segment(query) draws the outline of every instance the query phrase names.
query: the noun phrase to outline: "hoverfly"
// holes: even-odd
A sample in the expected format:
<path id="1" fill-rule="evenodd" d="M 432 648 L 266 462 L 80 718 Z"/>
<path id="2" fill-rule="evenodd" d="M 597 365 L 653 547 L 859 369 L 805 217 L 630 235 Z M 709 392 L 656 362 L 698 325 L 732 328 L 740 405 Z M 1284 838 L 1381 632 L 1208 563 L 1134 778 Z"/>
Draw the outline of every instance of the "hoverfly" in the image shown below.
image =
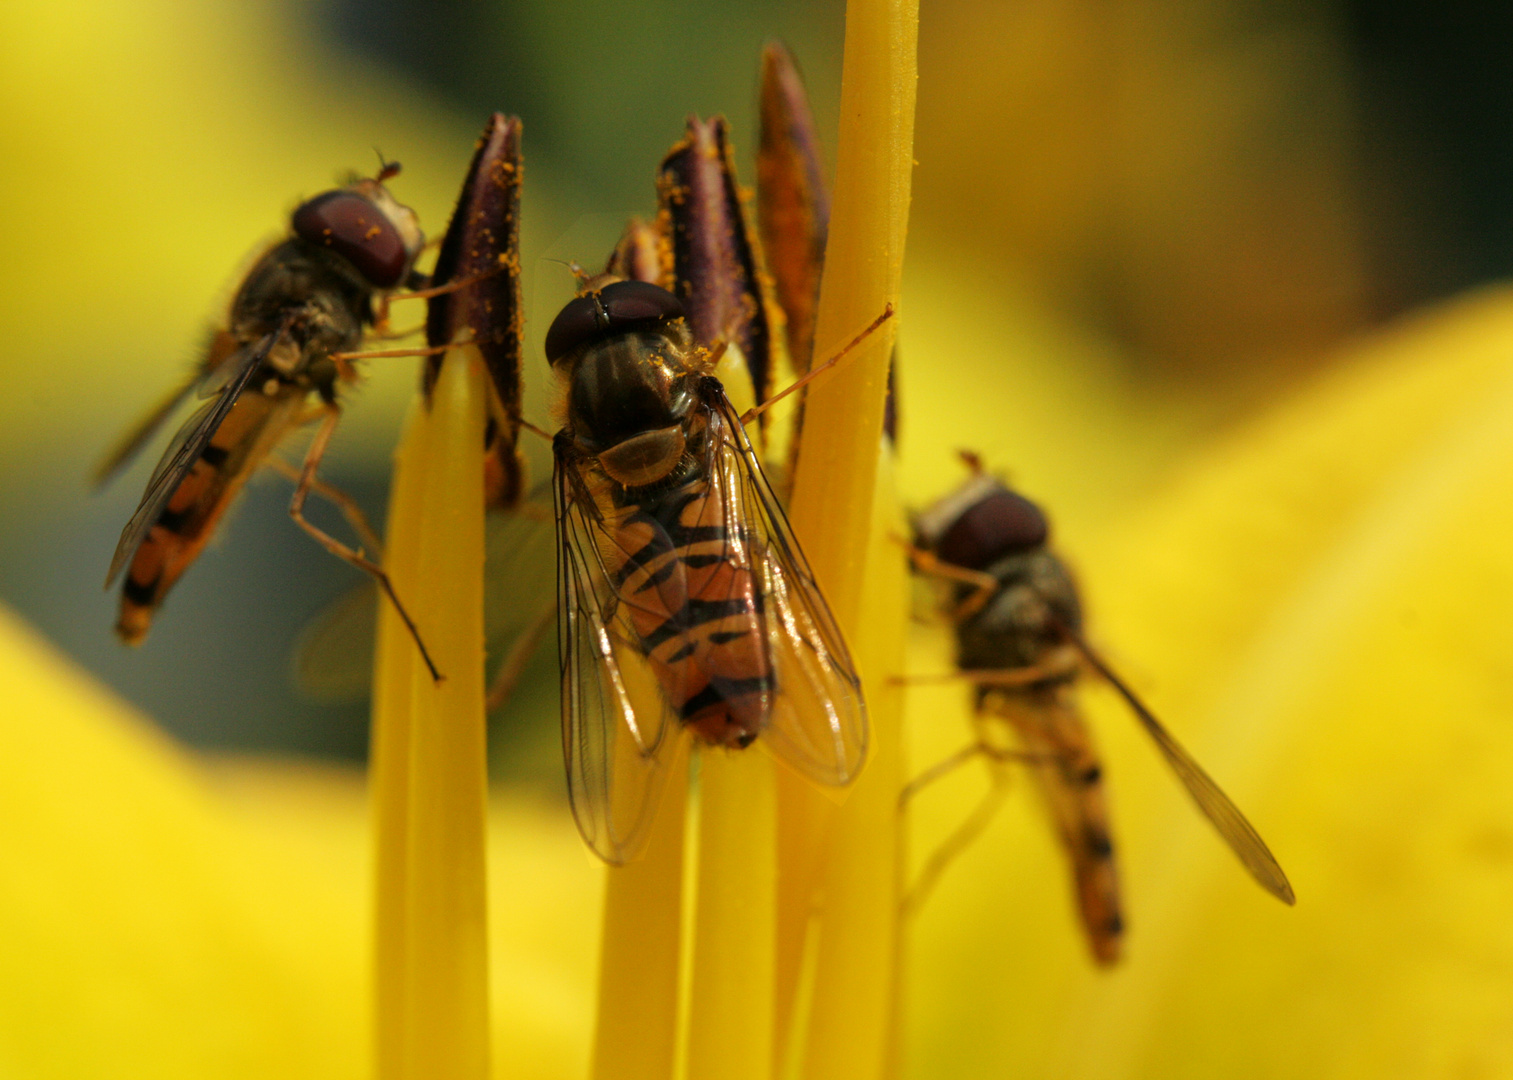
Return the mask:
<path id="1" fill-rule="evenodd" d="M 564 392 L 563 429 L 553 440 L 562 716 L 569 791 L 580 831 L 596 853 L 614 864 L 634 858 L 684 729 L 705 744 L 740 748 L 758 738 L 807 776 L 833 787 L 851 782 L 866 752 L 865 710 L 848 653 L 743 426 L 851 349 L 816 367 L 788 364 L 783 339 L 813 322 L 811 309 L 786 322 L 768 291 L 774 282 L 815 291 L 823 232 L 824 208 L 803 220 L 805 255 L 788 256 L 767 274 L 757 234 L 746 222 L 724 121 L 693 118 L 658 170 L 659 212 L 654 223 L 631 222 L 602 276 L 579 274 L 580 294 L 563 308 L 546 336 L 546 352 Z M 497 707 L 534 649 L 539 575 L 531 569 L 538 545 L 534 496 L 492 501 L 489 564 L 490 651 L 501 661 L 488 706 Z M 484 243 L 503 269 L 496 283 L 519 269 L 511 191 L 518 186 L 518 159 L 508 169 L 465 188 L 452 224 L 471 223 L 469 238 L 444 243 L 443 252 L 473 253 Z M 343 661 L 370 605 L 359 599 L 334 610 L 308 637 L 299 668 L 307 686 L 325 686 L 332 671 L 346 672 L 342 687 L 365 684 L 363 668 Z M 512 369 L 519 342 L 518 300 L 472 304 L 473 318 L 494 325 L 503 363 L 490 361 L 505 435 L 520 426 L 518 385 L 497 373 Z M 797 122 L 771 138 L 764 111 L 764 155 L 786 156 L 773 174 L 788 183 L 805 160 L 817 172 L 810 144 L 784 155 Z M 712 373 L 721 361 L 763 403 L 741 417 Z M 458 305 L 432 302 L 431 345 L 451 339 L 445 324 Z M 774 374 L 791 374 L 794 366 L 810 375 L 769 396 Z M 503 198 L 506 208 L 486 214 L 467 192 Z M 773 182 L 759 192 L 758 215 L 772 223 Z M 773 96 L 780 57 L 764 71 L 764 100 Z M 786 231 L 798 230 L 789 191 Z M 481 268 L 477 258 L 458 264 L 460 273 Z"/>
<path id="2" fill-rule="evenodd" d="M 962 454 L 973 473 L 964 484 L 921 513 L 915 520 L 916 542 L 910 553 L 919 570 L 952 581 L 957 661 L 962 675 L 974 683 L 976 742 L 916 778 L 905 791 L 904 799 L 973 757 L 1024 762 L 1036 777 L 1060 842 L 1070 861 L 1079 912 L 1095 959 L 1101 964 L 1115 963 L 1120 954 L 1124 922 L 1099 757 L 1074 696 L 1075 682 L 1087 671 L 1103 677 L 1126 702 L 1205 816 L 1265 891 L 1292 905 L 1295 896 L 1286 876 L 1255 829 L 1200 766 L 1082 638 L 1082 609 L 1076 585 L 1062 561 L 1047 547 L 1049 524 L 1041 509 L 984 471 L 975 454 Z M 979 815 L 932 860 L 905 904 L 916 907 L 948 860 L 987 820 Z"/>
<path id="3" fill-rule="evenodd" d="M 520 119 L 494 112 L 485 124 L 430 276 L 430 286 L 404 295 L 428 298 L 425 348 L 391 350 L 373 355 L 416 355 L 429 357 L 422 374 L 422 391 L 429 397 L 440 371 L 440 354 L 458 344 L 474 349 L 489 375 L 489 411 L 485 439 L 485 504 L 491 511 L 523 511 L 490 514 L 487 612 L 491 653 L 502 640 L 510 642 L 493 697 L 503 699 L 550 624 L 550 587 L 540 585 L 540 572 L 552 552 L 549 536 L 550 506 L 549 486 L 527 493 L 525 464 L 519 448 L 523 322 L 519 254 L 519 212 L 523 172 Z M 343 596 L 306 629 L 296 652 L 294 677 L 303 690 L 326 700 L 347 700 L 368 693 L 376 623 L 373 582 L 365 582 Z"/>
<path id="4" fill-rule="evenodd" d="M 259 255 L 235 293 L 224 326 L 215 332 L 194 375 L 120 442 L 97 473 L 102 482 L 134 455 L 181 400 L 193 392 L 209 400 L 181 427 L 154 470 L 137 509 L 123 530 L 107 575 L 106 588 L 125 570 L 117 632 L 129 644 L 141 643 L 167 593 L 199 555 L 242 486 L 290 430 L 319 416 L 321 421 L 299 473 L 290 511 L 296 523 L 329 551 L 373 576 L 397 607 L 424 655 L 425 648 L 381 568 L 358 550 L 343 544 L 305 519 L 302 508 L 311 489 L 332 498 L 376 552 L 373 535 L 354 503 L 316 481 L 316 471 L 340 417 L 338 385 L 356 381 L 351 354 L 375 320 L 375 300 L 382 305 L 395 290 L 424 281 L 412 267 L 425 242 L 414 212 L 394 199 L 384 184 L 400 172 L 398 163 L 384 163 L 375 178 L 358 180 L 305 201 L 292 214 L 289 234 Z M 312 415 L 307 402 L 312 391 L 319 399 Z"/>
<path id="5" fill-rule="evenodd" d="M 580 830 L 591 847 L 612 864 L 635 856 L 681 730 L 707 745 L 739 749 L 759 738 L 781 759 L 821 785 L 845 786 L 856 776 L 866 752 L 867 726 L 859 683 L 849 653 L 744 429 L 757 410 L 739 416 L 711 372 L 720 352 L 695 345 L 681 300 L 655 284 L 602 277 L 590 280 L 557 317 L 546 336 L 546 354 L 563 387 L 565 424 L 554 440 L 554 482 L 559 554 L 559 635 L 564 733 L 571 801 Z"/>

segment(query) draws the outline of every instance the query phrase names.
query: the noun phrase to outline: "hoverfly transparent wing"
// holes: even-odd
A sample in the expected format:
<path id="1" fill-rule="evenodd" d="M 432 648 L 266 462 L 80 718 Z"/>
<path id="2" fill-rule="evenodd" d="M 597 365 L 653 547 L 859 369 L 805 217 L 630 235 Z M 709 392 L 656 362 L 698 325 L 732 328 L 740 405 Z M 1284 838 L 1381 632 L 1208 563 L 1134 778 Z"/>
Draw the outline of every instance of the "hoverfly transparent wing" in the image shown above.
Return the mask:
<path id="1" fill-rule="evenodd" d="M 1131 690 L 1113 672 L 1078 634 L 1064 625 L 1060 628 L 1076 646 L 1090 664 L 1125 700 L 1202 812 L 1259 884 L 1268 892 L 1289 905 L 1295 904 L 1295 894 L 1284 872 L 1262 838 L 1243 814 Z"/>
<path id="2" fill-rule="evenodd" d="M 91 475 L 91 483 L 97 488 L 103 487 L 137 454 L 200 381 L 202 377 L 198 372 L 172 391 L 148 414 L 122 436 L 101 459 Z"/>
<path id="3" fill-rule="evenodd" d="M 522 504 L 512 510 L 491 512 L 486 518 L 484 604 L 486 650 L 491 667 L 510 656 L 524 635 L 530 633 L 538 617 L 556 604 L 553 562 L 555 557 L 551 482 L 536 484 Z M 372 581 L 363 581 L 338 597 L 304 628 L 293 654 L 294 685 L 319 701 L 355 701 L 366 697 L 371 689 L 378 592 Z"/>
<path id="4" fill-rule="evenodd" d="M 638 638 L 603 561 L 602 546 L 615 542 L 599 521 L 594 503 L 582 489 L 576 465 L 559 451 L 554 476 L 558 549 L 558 627 L 563 737 L 570 800 L 578 829 L 589 846 L 606 861 L 618 865 L 633 859 L 643 847 L 669 767 L 677 759 L 678 727 L 654 673 L 637 646 Z"/>
<path id="5" fill-rule="evenodd" d="M 845 642 L 740 421 L 716 380 L 708 379 L 703 389 L 710 412 L 710 437 L 715 443 L 712 482 L 719 486 L 727 536 L 743 538 L 759 595 L 776 688 L 768 726 L 760 739 L 778 757 L 818 783 L 842 787 L 854 781 L 865 759 L 869 728 L 860 683 Z"/>
<path id="6" fill-rule="evenodd" d="M 113 445 L 96 467 L 91 478 L 94 487 L 103 487 L 135 456 L 180 404 L 193 392 L 202 399 L 218 393 L 232 373 L 229 369 L 236 366 L 225 362 L 236 355 L 235 341 L 223 330 L 213 335 L 206 347 L 205 356 L 199 367 Z"/>
<path id="7" fill-rule="evenodd" d="M 362 700 L 371 692 L 373 677 L 373 659 L 377 630 L 377 607 L 380 597 L 377 587 L 371 580 L 365 580 L 344 592 L 322 609 L 301 630 L 293 651 L 292 680 L 299 691 L 318 701 L 330 703 Z"/>
<path id="8" fill-rule="evenodd" d="M 218 397 L 204 405 L 187 420 L 170 444 L 153 472 L 138 508 L 123 530 L 112 560 L 106 581 L 106 589 L 131 560 L 179 486 L 196 462 L 258 368 L 287 330 L 293 315 L 286 317 L 279 327 L 258 341 L 235 354 L 213 372 L 216 377 L 226 368 L 225 380 Z"/>

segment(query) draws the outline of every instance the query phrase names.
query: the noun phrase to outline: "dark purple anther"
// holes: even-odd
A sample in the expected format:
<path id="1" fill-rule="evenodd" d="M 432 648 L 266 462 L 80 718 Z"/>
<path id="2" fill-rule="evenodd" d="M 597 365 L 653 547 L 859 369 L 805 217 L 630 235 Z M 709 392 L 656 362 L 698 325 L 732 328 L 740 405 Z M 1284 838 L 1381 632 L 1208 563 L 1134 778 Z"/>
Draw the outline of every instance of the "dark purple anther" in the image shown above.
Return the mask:
<path id="1" fill-rule="evenodd" d="M 777 299 L 787 317 L 786 328 L 787 344 L 797 372 L 808 372 L 812 361 L 814 327 L 828 223 L 829 206 L 821 167 L 818 143 L 803 82 L 791 55 L 784 46 L 773 41 L 763 50 L 760 97 L 760 138 L 757 162 L 757 217 L 767 268 L 772 275 Z"/>
<path id="2" fill-rule="evenodd" d="M 708 348 L 723 341 L 738 346 L 747 363 L 758 401 L 770 391 L 772 341 L 756 246 L 744 215 L 725 119 L 718 117 L 706 122 L 690 116 L 685 137 L 674 146 L 662 163 L 658 181 L 660 210 L 664 228 L 671 241 L 677 295 L 684 303 L 695 342 Z"/>
<path id="3" fill-rule="evenodd" d="M 437 258 L 432 281 L 433 288 L 472 278 L 471 283 L 429 299 L 426 329 L 428 344 L 434 347 L 470 339 L 479 350 L 490 376 L 498 406 L 491 429 L 495 432 L 490 451 L 501 472 L 497 485 L 491 478 L 490 504 L 510 506 L 520 495 L 524 476 L 515 449 L 521 401 L 523 314 L 518 247 L 520 194 L 522 175 L 520 148 L 521 122 L 495 112 L 486 125 Z M 439 374 L 442 357 L 428 359 L 423 382 L 428 395 Z"/>

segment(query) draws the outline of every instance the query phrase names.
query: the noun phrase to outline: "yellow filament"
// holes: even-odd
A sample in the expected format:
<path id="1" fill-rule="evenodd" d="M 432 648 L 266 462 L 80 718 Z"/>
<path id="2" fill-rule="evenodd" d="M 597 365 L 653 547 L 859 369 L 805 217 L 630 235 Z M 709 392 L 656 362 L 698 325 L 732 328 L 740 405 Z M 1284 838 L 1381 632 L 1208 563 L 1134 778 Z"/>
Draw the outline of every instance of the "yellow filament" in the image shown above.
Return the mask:
<path id="1" fill-rule="evenodd" d="M 852 0 L 848 3 L 836 182 L 816 329 L 816 357 L 826 356 L 893 304 L 897 310 L 909 201 L 914 107 L 917 6 L 914 0 Z M 809 389 L 793 494 L 792 521 L 843 630 L 857 628 L 890 353 L 898 320 L 894 318 L 858 346 L 855 357 Z"/>
<path id="2" fill-rule="evenodd" d="M 754 749 L 739 753 L 711 747 L 703 752 L 700 769 L 697 892 L 689 997 L 686 1054 L 688 1080 L 771 1080 L 773 1068 L 773 1002 L 776 878 L 776 800 L 773 759 Z"/>
<path id="3" fill-rule="evenodd" d="M 429 410 L 415 410 L 400 452 L 393 500 L 389 562 L 396 587 L 446 679 L 434 683 L 395 614 L 386 608 L 381 618 L 375 709 L 374 802 L 378 829 L 378 1039 L 380 1076 L 417 1080 L 485 1080 L 489 1065 L 484 859 L 487 794 L 484 715 L 482 584 L 483 548 L 482 454 L 486 393 L 482 365 L 474 350 L 463 348 L 447 353 Z"/>
<path id="4" fill-rule="evenodd" d="M 598 1005 L 591 1077 L 595 1080 L 670 1080 L 674 1072 L 680 963 L 685 809 L 688 795 L 686 756 L 679 754 L 641 859 L 624 866 L 607 868 L 598 991 Z"/>
<path id="5" fill-rule="evenodd" d="M 855 358 L 809 390 L 792 499 L 792 523 L 855 655 L 869 705 L 872 740 L 871 760 L 844 805 L 835 809 L 797 782 L 783 784 L 779 843 L 785 875 L 777 945 L 779 1008 L 792 1010 L 807 933 L 818 933 L 808 1018 L 778 1015 L 778 1032 L 804 1031 L 802 1076 L 812 1078 L 879 1077 L 892 1072 L 897 984 L 897 884 L 900 832 L 895 803 L 903 772 L 897 691 L 887 688 L 887 676 L 900 667 L 905 631 L 907 584 L 901 556 L 888 550 L 886 532 L 897 527 L 889 476 L 879 472 L 879 442 L 895 319 L 861 345 Z M 847 13 L 836 187 L 816 329 L 816 357 L 822 357 L 898 300 L 911 178 L 917 24 L 917 0 L 849 0 Z"/>
<path id="6" fill-rule="evenodd" d="M 386 602 L 381 600 L 376 651 L 369 780 L 375 842 L 375 1054 L 378 1080 L 399 1080 L 405 1053 L 404 999 L 408 810 L 409 743 L 412 724 L 414 667 L 408 655 L 416 648 L 401 620 Z M 418 521 L 421 511 L 428 426 L 418 398 L 411 406 L 396 459 L 388 515 L 385 566 L 398 595 L 408 599 L 414 591 L 419 543 L 418 528 L 399 529 L 395 523 Z"/>
<path id="7" fill-rule="evenodd" d="M 814 1079 L 880 1078 L 889 1073 L 898 987 L 900 874 L 903 863 L 898 796 L 905 780 L 902 741 L 903 690 L 889 678 L 904 671 L 909 585 L 905 561 L 889 534 L 900 532 L 903 523 L 892 493 L 894 479 L 886 465 L 879 471 L 874 526 L 866 564 L 867 589 L 861 608 L 861 627 L 852 635 L 857 662 L 865 676 L 873 749 L 868 763 L 842 807 L 827 806 L 828 832 L 825 857 L 817 885 L 822 900 L 801 1076 Z"/>

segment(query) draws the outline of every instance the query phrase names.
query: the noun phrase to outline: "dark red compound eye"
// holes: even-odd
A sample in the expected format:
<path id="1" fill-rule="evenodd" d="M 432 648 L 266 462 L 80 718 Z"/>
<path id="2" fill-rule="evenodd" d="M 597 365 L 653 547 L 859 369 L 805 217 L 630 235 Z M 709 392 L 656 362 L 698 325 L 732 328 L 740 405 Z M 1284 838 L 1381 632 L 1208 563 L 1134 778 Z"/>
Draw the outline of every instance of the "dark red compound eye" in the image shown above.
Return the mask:
<path id="1" fill-rule="evenodd" d="M 327 248 L 345 259 L 375 288 L 385 289 L 397 286 L 403 279 L 409 260 L 403 239 L 388 217 L 371 201 L 348 190 L 333 190 L 308 200 L 294 212 L 292 223 L 295 234 L 306 242 Z"/>
<path id="2" fill-rule="evenodd" d="M 605 286 L 599 293 L 575 298 L 566 305 L 553 322 L 546 336 L 545 349 L 549 362 L 553 363 L 594 340 L 641 327 L 685 316 L 682 303 L 671 293 L 655 285 L 639 281 L 618 281 Z"/>
<path id="3" fill-rule="evenodd" d="M 947 529 L 936 547 L 936 555 L 947 563 L 975 570 L 984 570 L 1002 558 L 1036 549 L 1046 542 L 1049 531 L 1048 520 L 1034 503 L 1007 489 L 999 489 L 973 504 Z"/>

